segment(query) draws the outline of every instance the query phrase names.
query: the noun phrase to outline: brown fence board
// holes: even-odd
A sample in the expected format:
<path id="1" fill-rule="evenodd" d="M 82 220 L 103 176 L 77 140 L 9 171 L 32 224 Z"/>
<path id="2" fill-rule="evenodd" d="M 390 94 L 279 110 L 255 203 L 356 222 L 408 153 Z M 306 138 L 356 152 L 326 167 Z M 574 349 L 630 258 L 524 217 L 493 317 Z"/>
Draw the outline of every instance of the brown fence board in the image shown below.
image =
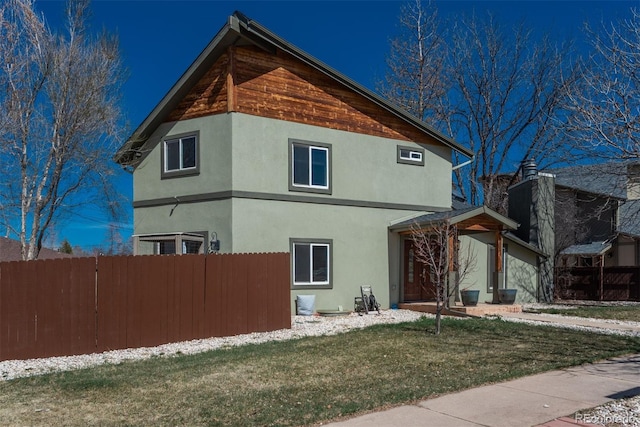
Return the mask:
<path id="1" fill-rule="evenodd" d="M 129 274 L 128 267 L 130 257 L 99 257 L 98 262 L 98 274 L 97 323 L 97 335 L 98 351 L 104 351 L 127 348 L 127 278 Z"/>
<path id="2" fill-rule="evenodd" d="M 640 267 L 586 267 L 556 268 L 556 295 L 562 299 L 621 301 L 640 301 Z M 600 283 L 602 279 L 602 293 L 600 289 Z"/>
<path id="3" fill-rule="evenodd" d="M 254 254 L 114 257 L 82 258 L 0 263 L 0 360 L 80 354 L 144 346 L 155 346 L 163 343 L 286 328 L 290 327 L 289 254 Z"/>
<path id="4" fill-rule="evenodd" d="M 218 337 L 226 335 L 226 325 L 225 321 L 226 315 L 226 306 L 225 302 L 227 299 L 225 283 L 226 277 L 229 273 L 222 270 L 223 260 L 223 255 L 220 255 L 207 257 L 206 262 L 205 314 L 207 322 L 207 336 Z"/>
<path id="5" fill-rule="evenodd" d="M 81 354 L 95 351 L 95 260 L 91 258 L 79 258 L 72 263 L 67 259 L 60 259 L 43 261 L 0 263 L 0 303 L 2 307 L 0 347 L 0 360 Z"/>

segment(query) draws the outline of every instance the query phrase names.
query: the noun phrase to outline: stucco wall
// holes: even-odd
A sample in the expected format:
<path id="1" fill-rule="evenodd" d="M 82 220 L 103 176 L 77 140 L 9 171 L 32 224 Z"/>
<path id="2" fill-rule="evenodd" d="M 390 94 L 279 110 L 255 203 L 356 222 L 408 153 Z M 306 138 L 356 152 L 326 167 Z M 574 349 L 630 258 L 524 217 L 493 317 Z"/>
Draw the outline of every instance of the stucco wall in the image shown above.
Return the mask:
<path id="1" fill-rule="evenodd" d="M 383 138 L 240 114 L 233 114 L 233 189 L 241 191 L 287 194 L 297 195 L 289 190 L 289 143 L 289 139 L 327 144 L 331 145 L 332 170 L 331 195 L 314 195 L 318 197 L 442 207 L 451 207 L 451 149 L 432 145 L 420 145 Z M 417 166 L 397 163 L 397 145 L 425 148 L 425 166 Z"/>
<path id="2" fill-rule="evenodd" d="M 508 247 L 505 255 L 506 263 L 506 278 L 505 283 L 506 287 L 518 289 L 516 302 L 520 303 L 537 301 L 538 292 L 538 276 L 537 257 L 534 252 L 506 238 L 503 243 Z M 488 285 L 490 268 L 489 263 L 489 245 L 494 242 L 493 233 L 478 233 L 470 235 L 463 235 L 460 239 L 463 251 L 471 244 L 472 252 L 476 259 L 476 269 L 462 282 L 460 287 L 480 290 L 479 302 L 492 301 L 493 297 Z"/>
<path id="3" fill-rule="evenodd" d="M 231 136 L 231 114 L 223 114 L 208 117 L 162 124 L 153 134 L 145 145 L 145 149 L 151 150 L 134 172 L 134 201 L 207 193 L 231 190 L 232 185 Z M 167 137 L 199 131 L 199 149 L 200 171 L 199 175 L 179 177 L 165 179 L 161 178 L 162 141 Z"/>
<path id="4" fill-rule="evenodd" d="M 348 310 L 353 308 L 353 298 L 359 294 L 361 285 L 371 285 L 384 308 L 400 300 L 400 237 L 387 231 L 391 221 L 421 212 L 417 207 L 447 209 L 451 206 L 451 149 L 433 145 L 423 145 L 234 113 L 164 124 L 152 136 L 148 147 L 153 147 L 134 174 L 134 202 L 146 204 L 134 208 L 134 234 L 203 231 L 216 232 L 221 244 L 221 252 L 264 252 L 289 251 L 290 238 L 331 239 L 333 243 L 333 289 L 292 289 L 292 306 L 297 293 L 316 294 L 316 308 L 337 309 L 339 305 Z M 331 195 L 294 192 L 289 190 L 289 139 L 331 144 Z M 177 135 L 198 130 L 200 138 L 200 175 L 161 179 L 162 140 L 167 135 Z M 424 148 L 424 167 L 397 163 L 397 145 Z M 185 203 L 184 196 L 201 196 L 234 191 L 232 198 L 222 195 L 222 199 Z M 325 202 L 318 205 L 308 198 Z M 332 204 L 336 198 L 340 203 Z"/>
<path id="5" fill-rule="evenodd" d="M 233 252 L 232 227 L 232 205 L 231 200 L 214 201 L 197 203 L 177 203 L 172 205 L 142 208 L 134 208 L 134 234 L 170 233 L 179 232 L 207 232 L 206 240 L 211 237 L 211 233 L 216 232 L 221 245 L 221 252 L 229 253 Z"/>
<path id="6" fill-rule="evenodd" d="M 390 301 L 397 302 L 397 292 L 400 285 L 396 262 L 390 269 L 389 256 L 389 239 L 398 239 L 397 235 L 390 235 L 387 229 L 390 220 L 395 219 L 399 213 L 392 210 L 323 205 L 242 199 L 233 199 L 233 235 L 235 252 L 279 251 L 290 251 L 290 238 L 328 239 L 332 241 L 332 289 L 312 289 L 298 286 L 292 290 L 292 308 L 297 294 L 316 294 L 316 309 L 336 309 L 341 305 L 346 311 L 353 308 L 354 297 L 360 295 L 360 285 L 372 285 L 375 296 L 384 307 L 389 307 Z"/>
<path id="7" fill-rule="evenodd" d="M 507 259 L 507 274 L 506 287 L 518 289 L 516 302 L 521 303 L 536 302 L 538 298 L 538 276 L 537 257 L 535 253 L 512 242 L 507 241 L 508 249 L 506 257 Z"/>

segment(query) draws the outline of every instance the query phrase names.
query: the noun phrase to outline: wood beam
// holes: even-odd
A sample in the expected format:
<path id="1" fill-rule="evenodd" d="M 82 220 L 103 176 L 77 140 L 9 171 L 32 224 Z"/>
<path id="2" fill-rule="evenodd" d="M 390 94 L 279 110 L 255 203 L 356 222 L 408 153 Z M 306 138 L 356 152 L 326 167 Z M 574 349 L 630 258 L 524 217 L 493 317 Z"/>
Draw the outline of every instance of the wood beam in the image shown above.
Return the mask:
<path id="1" fill-rule="evenodd" d="M 503 271 L 503 237 L 501 232 L 497 230 L 496 235 L 496 271 L 499 273 Z"/>
<path id="2" fill-rule="evenodd" d="M 502 234 L 499 229 L 495 234 L 495 274 L 492 278 L 493 282 L 492 303 L 495 304 L 500 304 L 499 291 L 499 276 L 502 271 L 503 267 L 502 253 L 503 255 L 503 238 Z"/>
<path id="3" fill-rule="evenodd" d="M 233 46 L 228 47 L 228 67 L 226 79 L 227 99 L 227 112 L 233 112 L 237 111 L 237 93 L 235 85 L 236 77 L 236 56 L 235 52 L 236 48 Z"/>

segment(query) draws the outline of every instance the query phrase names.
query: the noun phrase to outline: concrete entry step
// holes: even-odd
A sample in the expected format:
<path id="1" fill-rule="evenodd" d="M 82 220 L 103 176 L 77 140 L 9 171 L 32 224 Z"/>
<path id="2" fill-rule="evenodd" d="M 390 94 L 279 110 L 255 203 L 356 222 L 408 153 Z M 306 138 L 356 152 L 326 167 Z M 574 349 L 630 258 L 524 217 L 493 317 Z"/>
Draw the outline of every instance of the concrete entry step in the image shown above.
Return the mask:
<path id="1" fill-rule="evenodd" d="M 508 304 L 494 304 L 480 303 L 475 306 L 454 305 L 451 310 L 443 309 L 442 313 L 445 315 L 458 316 L 464 316 L 468 315 L 475 316 L 497 315 L 507 313 L 522 313 L 522 306 L 519 304 L 506 305 Z M 435 314 L 436 310 L 436 302 L 411 302 L 409 303 L 402 303 L 398 304 L 398 308 L 427 313 Z"/>

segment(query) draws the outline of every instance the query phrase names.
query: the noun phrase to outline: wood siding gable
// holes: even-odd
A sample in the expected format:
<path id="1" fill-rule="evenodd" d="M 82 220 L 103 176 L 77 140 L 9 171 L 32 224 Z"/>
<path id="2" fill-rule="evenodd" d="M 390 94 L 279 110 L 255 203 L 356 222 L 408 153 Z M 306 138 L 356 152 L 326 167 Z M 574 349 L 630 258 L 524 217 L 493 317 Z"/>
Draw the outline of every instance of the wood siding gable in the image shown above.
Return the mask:
<path id="1" fill-rule="evenodd" d="M 222 55 L 168 116 L 166 122 L 202 117 L 229 112 L 238 112 L 256 116 L 399 140 L 431 144 L 438 144 L 432 138 L 369 100 L 315 69 L 279 49 L 274 54 L 255 46 L 232 46 Z"/>

